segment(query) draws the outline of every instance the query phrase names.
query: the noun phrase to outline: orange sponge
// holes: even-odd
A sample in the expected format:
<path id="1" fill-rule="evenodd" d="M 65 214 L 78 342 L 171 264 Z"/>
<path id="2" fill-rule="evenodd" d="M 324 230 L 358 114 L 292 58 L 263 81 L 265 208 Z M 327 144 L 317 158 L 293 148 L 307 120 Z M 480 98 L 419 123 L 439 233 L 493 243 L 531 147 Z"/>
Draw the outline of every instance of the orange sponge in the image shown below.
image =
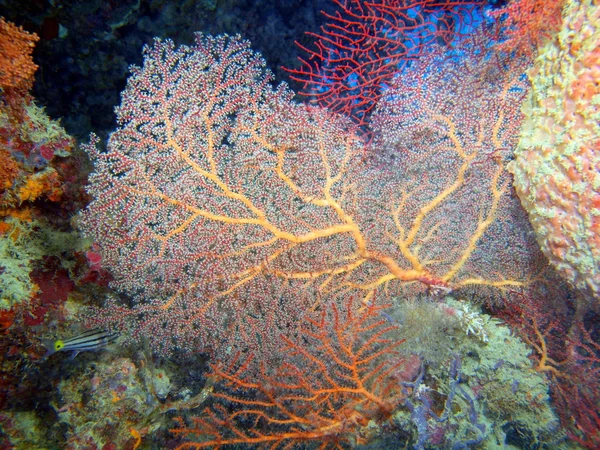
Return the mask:
<path id="1" fill-rule="evenodd" d="M 508 167 L 514 175 L 514 184 L 524 207 L 528 212 L 539 243 L 549 260 L 569 282 L 590 296 L 600 299 L 600 4 L 592 0 L 571 0 L 565 5 L 561 29 L 552 40 L 542 47 L 532 69 L 528 73 L 532 87 L 523 107 L 525 118 L 515 159 Z"/>

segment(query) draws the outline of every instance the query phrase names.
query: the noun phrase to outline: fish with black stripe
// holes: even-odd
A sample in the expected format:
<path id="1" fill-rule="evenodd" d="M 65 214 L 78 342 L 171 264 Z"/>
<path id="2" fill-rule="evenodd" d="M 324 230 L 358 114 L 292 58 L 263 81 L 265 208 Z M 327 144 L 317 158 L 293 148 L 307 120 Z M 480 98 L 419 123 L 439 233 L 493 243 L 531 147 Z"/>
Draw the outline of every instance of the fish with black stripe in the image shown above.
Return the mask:
<path id="1" fill-rule="evenodd" d="M 72 358 L 82 351 L 94 351 L 103 348 L 116 341 L 119 336 L 117 333 L 100 328 L 88 330 L 67 339 L 60 339 L 53 341 L 44 342 L 44 345 L 48 350 L 46 357 L 58 352 L 65 351 L 70 351 L 74 352 Z"/>

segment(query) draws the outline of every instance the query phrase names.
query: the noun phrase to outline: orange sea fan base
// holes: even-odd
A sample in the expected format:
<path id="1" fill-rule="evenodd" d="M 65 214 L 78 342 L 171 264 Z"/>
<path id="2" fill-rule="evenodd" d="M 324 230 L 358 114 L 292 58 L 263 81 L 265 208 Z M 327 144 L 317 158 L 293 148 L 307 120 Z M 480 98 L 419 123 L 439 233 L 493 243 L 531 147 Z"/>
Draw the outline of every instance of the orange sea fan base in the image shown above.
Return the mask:
<path id="1" fill-rule="evenodd" d="M 282 364 L 277 368 L 262 366 L 259 376 L 255 376 L 250 369 L 252 356 L 241 363 L 239 357 L 229 366 L 213 366 L 211 377 L 222 385 L 213 396 L 218 400 L 198 417 L 193 417 L 193 426 L 188 427 L 183 417 L 176 419 L 179 427 L 171 431 L 177 435 L 193 436 L 201 441 L 182 444 L 177 449 L 218 448 L 222 446 L 239 444 L 268 445 L 272 448 L 288 448 L 298 443 L 310 441 L 319 443 L 321 448 L 342 448 L 342 444 L 366 444 L 376 433 L 379 424 L 387 420 L 403 397 L 400 386 L 405 361 L 395 349 L 405 341 L 391 337 L 396 329 L 378 314 L 382 308 L 369 307 L 355 314 L 349 309 L 341 314 L 334 305 L 330 312 L 321 314 L 318 320 L 307 320 L 301 329 L 302 337 L 294 340 L 282 336 Z"/>

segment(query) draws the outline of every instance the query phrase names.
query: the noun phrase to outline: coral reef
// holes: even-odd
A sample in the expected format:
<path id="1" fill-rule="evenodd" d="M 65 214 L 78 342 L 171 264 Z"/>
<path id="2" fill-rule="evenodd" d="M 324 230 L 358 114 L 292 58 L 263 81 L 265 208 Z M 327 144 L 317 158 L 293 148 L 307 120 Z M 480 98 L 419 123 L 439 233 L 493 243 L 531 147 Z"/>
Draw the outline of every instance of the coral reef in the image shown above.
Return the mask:
<path id="1" fill-rule="evenodd" d="M 389 332 L 395 328 L 378 315 L 378 308 L 365 309 L 362 313 L 354 315 L 350 310 L 340 311 L 335 307 L 302 324 L 302 340 L 297 342 L 282 336 L 284 358 L 278 366 L 262 366 L 260 376 L 248 370 L 250 355 L 245 362 L 234 359 L 227 367 L 213 366 L 211 377 L 223 382 L 223 388 L 212 395 L 220 401 L 207 409 L 201 416 L 193 418 L 193 427 L 187 427 L 183 418 L 178 420 L 179 428 L 172 430 L 175 434 L 188 436 L 199 435 L 207 439 L 196 443 L 184 444 L 177 448 L 202 448 L 237 444 L 268 445 L 272 448 L 289 447 L 302 443 L 315 442 L 321 444 L 321 448 L 368 444 L 376 433 L 376 421 L 386 421 L 403 396 L 399 385 L 404 360 L 398 357 L 397 349 L 404 341 L 389 339 Z M 255 425 L 246 427 L 248 421 Z"/>
<path id="2" fill-rule="evenodd" d="M 66 305 L 85 298 L 81 288 L 87 263 L 76 258 L 90 247 L 72 227 L 70 221 L 73 211 L 82 207 L 87 202 L 83 190 L 85 175 L 81 170 L 81 157 L 72 155 L 75 148 L 73 138 L 67 134 L 58 121 L 52 120 L 41 107 L 37 106 L 29 93 L 36 66 L 30 57 L 37 38 L 0 19 L 0 219 L 0 354 L 0 407 L 4 410 L 0 416 L 0 448 L 56 448 L 60 440 L 51 426 L 53 414 L 48 411 L 48 401 L 53 391 L 54 367 L 45 366 L 43 340 L 66 328 L 72 322 L 77 305 L 69 311 Z"/>
<path id="3" fill-rule="evenodd" d="M 38 107 L 29 97 L 25 96 L 11 103 L 5 102 L 0 103 L 0 176 L 0 217 L 15 217 L 26 219 L 39 214 L 36 201 L 49 201 L 59 204 L 65 191 L 71 191 L 78 188 L 72 186 L 65 188 L 65 177 L 69 176 L 64 162 L 71 154 L 74 144 L 73 138 L 68 135 L 58 122 L 50 119 L 42 108 Z"/>
<path id="4" fill-rule="evenodd" d="M 0 6 L 0 14 L 40 36 L 35 56 L 39 68 L 33 94 L 52 117 L 62 117 L 63 123 L 69 133 L 79 139 L 86 139 L 92 131 L 104 137 L 114 129 L 115 119 L 114 109 L 128 74 L 129 64 L 141 64 L 140 49 L 154 37 L 169 38 L 178 43 L 186 43 L 193 40 L 193 33 L 200 30 L 214 35 L 238 33 L 251 40 L 256 49 L 260 49 L 279 78 L 284 79 L 285 74 L 280 66 L 293 67 L 297 56 L 294 47 L 294 39 L 303 40 L 303 33 L 308 30 L 319 31 L 320 9 L 333 10 L 327 2 L 311 2 L 296 0 L 218 0 L 188 1 L 178 2 L 155 0 L 146 1 L 130 0 L 119 1 L 89 0 L 83 3 L 77 0 L 42 1 L 4 0 Z"/>
<path id="5" fill-rule="evenodd" d="M 42 109 L 25 95 L 15 103 L 3 102 L 0 107 L 0 172 L 3 176 L 0 189 L 0 278 L 1 293 L 0 308 L 7 310 L 20 303 L 27 303 L 39 289 L 29 277 L 34 268 L 41 265 L 45 256 L 63 257 L 62 252 L 76 250 L 80 237 L 76 232 L 60 230 L 60 215 L 54 211 L 50 216 L 46 211 L 50 204 L 61 205 L 64 192 L 81 191 L 81 187 L 66 186 L 65 178 L 70 175 L 65 162 L 70 157 L 74 142 L 57 121 L 51 120 Z"/>
<path id="6" fill-rule="evenodd" d="M 0 448 L 36 450 L 52 450 L 48 444 L 45 432 L 47 428 L 34 411 L 2 411 L 0 414 L 0 430 L 6 436 L 0 436 Z"/>
<path id="7" fill-rule="evenodd" d="M 64 378 L 58 383 L 58 402 L 52 405 L 60 422 L 67 427 L 65 447 L 71 449 L 136 449 L 144 442 L 146 448 L 163 448 L 159 442 L 165 436 L 158 429 L 167 430 L 170 420 L 166 412 L 182 412 L 197 408 L 207 400 L 212 392 L 213 380 L 207 380 L 203 389 L 196 391 L 193 395 L 181 376 L 181 367 L 174 364 L 158 367 L 141 351 L 127 357 L 118 343 L 84 369 L 80 368 L 73 376 Z M 186 367 L 191 370 L 194 364 L 187 363 Z M 178 383 L 170 378 L 177 376 Z"/>
<path id="8" fill-rule="evenodd" d="M 558 443 L 566 437 L 558 429 L 559 421 L 550 404 L 549 388 L 550 384 L 543 374 L 532 371 L 531 350 L 521 339 L 513 335 L 510 328 L 488 315 L 481 312 L 477 306 L 467 301 L 447 297 L 440 302 L 423 299 L 407 302 L 401 299 L 395 299 L 392 306 L 385 311 L 386 318 L 398 326 L 398 335 L 408 337 L 399 351 L 409 358 L 415 355 L 422 361 L 421 375 L 412 383 L 407 384 L 412 393 L 404 402 L 404 407 L 397 410 L 395 419 L 402 430 L 413 430 L 413 443 L 436 444 L 443 448 L 455 448 L 468 442 L 487 448 L 495 442 L 509 443 L 511 432 L 522 434 L 522 442 L 532 446 L 534 442 Z"/>
<path id="9" fill-rule="evenodd" d="M 208 36 L 236 27 L 252 40 L 261 34 L 273 65 L 295 56 L 280 49 L 316 18 L 317 1 L 263 0 L 31 2 L 5 1 L 0 12 L 41 37 L 31 60 L 36 37 L 2 20 L 0 26 L 0 254 L 0 448 L 102 450 L 233 448 L 409 448 L 420 449 L 513 448 L 600 448 L 600 323 L 597 312 L 554 277 L 512 186 L 509 163 L 526 113 L 522 142 L 545 137 L 555 146 L 539 147 L 544 155 L 561 152 L 567 179 L 551 179 L 569 201 L 590 197 L 564 211 L 591 210 L 590 229 L 595 231 L 597 125 L 582 118 L 596 118 L 598 69 L 597 35 L 598 1 L 571 1 L 565 8 L 568 19 L 552 44 L 541 45 L 563 21 L 557 13 L 563 0 L 423 0 L 333 1 L 323 6 L 327 25 L 301 42 L 311 58 L 296 73 L 314 102 L 299 103 L 285 84 L 276 86 L 263 58 L 238 36 Z M 71 127 L 81 136 L 92 122 L 106 132 L 122 81 L 142 44 L 158 33 L 174 37 L 145 46 L 142 67 L 134 66 L 117 111 L 118 125 L 105 147 L 95 135 L 86 147 L 94 169 L 60 123 L 46 113 L 68 100 Z M 36 89 L 49 102 L 44 109 L 28 93 L 38 63 Z M 190 23 L 203 30 L 191 46 L 176 46 L 191 36 Z M 529 73 L 534 92 L 529 96 L 526 72 L 540 51 L 536 65 Z M 574 222 L 559 217 L 553 222 L 579 232 Z M 547 131 L 532 128 L 541 110 Z M 100 347 L 95 340 L 109 335 L 114 342 Z M 65 351 L 43 353 L 63 341 Z M 589 235 L 572 244 L 589 244 Z M 80 114 L 93 107 L 93 118 Z"/>
<path id="10" fill-rule="evenodd" d="M 144 375 L 131 359 L 117 358 L 107 362 L 97 362 L 91 370 L 61 381 L 58 388 L 61 396 L 61 404 L 56 406 L 59 421 L 68 425 L 67 440 L 67 448 L 76 449 L 80 448 L 99 449 L 106 449 L 109 444 L 113 449 L 134 448 L 134 443 L 145 435 L 154 431 L 161 425 L 161 416 L 151 413 L 160 406 L 157 398 L 150 395 L 151 387 L 145 384 Z"/>
<path id="11" fill-rule="evenodd" d="M 514 183 L 522 203 L 528 213 L 539 243 L 546 256 L 564 278 L 591 297 L 600 297 L 600 112 L 598 108 L 600 93 L 598 86 L 600 79 L 600 6 L 592 0 L 574 0 L 567 3 L 563 12 L 562 28 L 541 50 L 528 74 L 532 87 L 523 106 L 525 116 L 515 160 L 508 166 L 514 175 Z"/>
<path id="12" fill-rule="evenodd" d="M 523 297 L 519 305 L 506 305 L 506 309 L 494 312 L 500 317 L 510 324 L 513 330 L 533 349 L 530 358 L 533 362 L 536 372 L 543 374 L 550 380 L 550 390 L 553 406 L 569 439 L 588 449 L 596 449 L 600 444 L 600 411 L 597 407 L 600 403 L 600 348 L 598 333 L 600 323 L 598 315 L 592 310 L 581 316 L 580 300 L 579 296 L 567 293 L 553 302 Z"/>
<path id="13" fill-rule="evenodd" d="M 52 120 L 41 107 L 37 106 L 26 90 L 31 86 L 34 67 L 30 54 L 34 39 L 30 37 L 19 47 L 10 46 L 10 50 L 17 51 L 30 63 L 20 63 L 20 59 L 11 53 L 3 53 L 3 57 L 10 57 L 23 66 L 20 71 L 27 74 L 27 80 L 20 78 L 2 91 L 0 102 L 0 310 L 9 311 L 16 307 L 29 311 L 23 316 L 29 325 L 39 324 L 43 319 L 44 312 L 67 298 L 55 291 L 53 296 L 45 295 L 34 275 L 46 266 L 49 258 L 55 258 L 60 263 L 52 264 L 68 271 L 73 268 L 72 253 L 83 250 L 80 235 L 68 227 L 69 215 L 73 209 L 83 204 L 82 185 L 73 184 L 73 180 L 81 182 L 81 174 L 73 156 L 74 140 L 67 134 L 58 121 Z M 4 38 L 10 37 L 13 41 L 17 38 L 8 33 Z M 56 270 L 51 269 L 53 276 L 57 275 Z"/>
<path id="14" fill-rule="evenodd" d="M 40 286 L 34 282 L 32 275 L 35 268 L 43 266 L 46 259 L 53 256 L 59 259 L 65 251 L 79 249 L 81 238 L 77 232 L 54 230 L 45 223 L 38 220 L 22 221 L 15 218 L 9 218 L 2 222 L 9 226 L 8 230 L 0 236 L 0 266 L 2 270 L 0 277 L 0 284 L 2 288 L 0 296 L 0 310 L 7 310 L 21 303 L 27 304 L 40 291 Z M 65 268 L 69 268 L 71 263 L 67 263 Z"/>

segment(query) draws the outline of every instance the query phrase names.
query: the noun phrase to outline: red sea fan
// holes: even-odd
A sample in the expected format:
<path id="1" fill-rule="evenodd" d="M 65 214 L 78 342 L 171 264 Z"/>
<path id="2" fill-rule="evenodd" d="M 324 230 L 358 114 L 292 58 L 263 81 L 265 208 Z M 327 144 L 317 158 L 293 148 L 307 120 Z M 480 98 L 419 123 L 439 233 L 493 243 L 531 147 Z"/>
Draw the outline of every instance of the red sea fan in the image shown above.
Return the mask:
<path id="1" fill-rule="evenodd" d="M 305 58 L 299 58 L 302 64 L 299 69 L 287 69 L 292 79 L 304 84 L 302 95 L 331 110 L 349 116 L 361 126 L 365 126 L 371 113 L 381 96 L 383 89 L 406 64 L 417 59 L 435 44 L 447 45 L 460 36 L 473 29 L 475 23 L 483 17 L 477 10 L 486 3 L 482 0 L 447 1 L 439 0 L 378 0 L 374 1 L 354 0 L 332 0 L 337 7 L 335 14 L 322 12 L 328 21 L 320 33 L 306 33 L 315 40 L 312 46 L 306 47 L 297 42 L 298 46 L 309 55 Z"/>

